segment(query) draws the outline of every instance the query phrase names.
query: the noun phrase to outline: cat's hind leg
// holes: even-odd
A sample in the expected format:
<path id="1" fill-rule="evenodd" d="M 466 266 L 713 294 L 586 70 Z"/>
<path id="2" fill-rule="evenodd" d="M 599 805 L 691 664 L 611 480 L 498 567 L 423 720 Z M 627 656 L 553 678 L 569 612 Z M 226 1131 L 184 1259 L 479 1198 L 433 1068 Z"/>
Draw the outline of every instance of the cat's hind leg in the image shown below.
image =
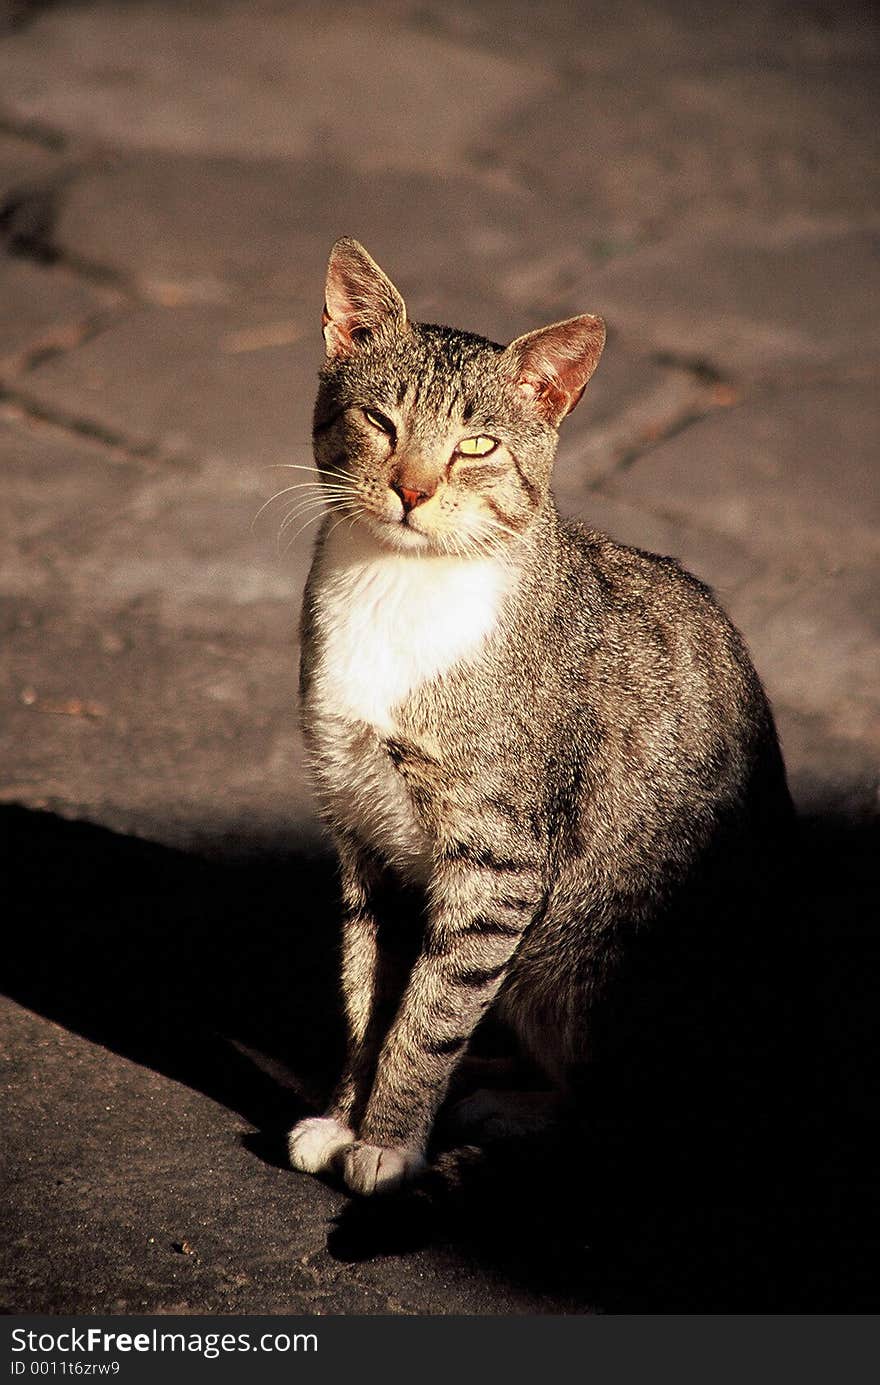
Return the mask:
<path id="1" fill-rule="evenodd" d="M 447 1101 L 452 1103 L 468 1095 L 479 1087 L 511 1089 L 522 1085 L 522 1066 L 516 1057 L 491 1057 L 475 1056 L 467 1053 L 453 1073 L 449 1083 Z"/>
<path id="2" fill-rule="evenodd" d="M 480 1138 L 492 1139 L 537 1133 L 555 1124 L 563 1105 L 562 1093 L 552 1090 L 530 1090 L 522 1091 L 479 1088 L 468 1096 L 452 1105 L 444 1119 L 444 1124 L 455 1133 Z"/>

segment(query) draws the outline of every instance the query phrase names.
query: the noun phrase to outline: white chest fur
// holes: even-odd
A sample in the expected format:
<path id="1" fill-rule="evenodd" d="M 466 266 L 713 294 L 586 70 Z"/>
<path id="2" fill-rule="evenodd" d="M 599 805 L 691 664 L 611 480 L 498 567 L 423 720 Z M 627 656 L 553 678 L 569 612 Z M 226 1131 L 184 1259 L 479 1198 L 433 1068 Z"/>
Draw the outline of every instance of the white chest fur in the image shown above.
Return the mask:
<path id="1" fill-rule="evenodd" d="M 349 827 L 412 878 L 425 879 L 431 850 L 404 783 L 384 749 L 384 739 L 395 734 L 397 709 L 413 691 L 463 659 L 476 654 L 494 628 L 510 581 L 507 569 L 495 560 L 387 552 L 357 526 L 332 536 L 320 556 L 315 591 L 315 651 L 308 711 L 318 790 L 333 821 Z"/>
<path id="2" fill-rule="evenodd" d="M 510 575 L 504 565 L 490 558 L 472 559 L 385 551 L 360 527 L 336 531 L 322 553 L 316 607 L 321 652 L 317 672 L 321 707 L 334 715 L 362 721 L 385 733 L 394 732 L 394 710 L 416 687 L 441 674 L 458 661 L 476 652 L 495 626 Z"/>

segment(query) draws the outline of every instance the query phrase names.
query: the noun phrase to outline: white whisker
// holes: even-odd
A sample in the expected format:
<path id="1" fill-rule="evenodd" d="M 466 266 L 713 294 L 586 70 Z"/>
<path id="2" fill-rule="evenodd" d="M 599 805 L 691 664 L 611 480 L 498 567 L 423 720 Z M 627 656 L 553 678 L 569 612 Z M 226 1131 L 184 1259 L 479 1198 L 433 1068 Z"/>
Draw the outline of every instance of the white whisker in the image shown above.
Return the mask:
<path id="1" fill-rule="evenodd" d="M 284 552 L 288 551 L 302 534 L 318 519 L 323 517 L 323 512 L 310 517 L 297 531 L 295 535 L 291 538 L 285 547 Z M 343 509 L 342 519 L 347 518 L 349 512 L 353 512 L 354 518 L 362 510 L 362 505 L 350 501 L 330 507 L 335 510 Z"/>
<path id="2" fill-rule="evenodd" d="M 281 489 L 263 503 L 251 522 L 251 530 L 270 505 L 282 497 L 297 491 L 310 491 L 316 496 L 345 496 L 356 492 L 356 485 L 352 480 L 343 485 L 338 482 L 316 481 L 298 483 Z"/>
<path id="3" fill-rule="evenodd" d="M 325 498 L 319 497 L 300 502 L 289 510 L 283 519 L 279 527 L 279 536 L 284 533 L 299 516 L 306 513 L 312 508 L 319 509 L 328 508 Z"/>
<path id="4" fill-rule="evenodd" d="M 315 473 L 320 476 L 327 476 L 327 475 L 340 477 L 346 480 L 353 480 L 351 473 L 345 472 L 333 467 L 326 467 L 308 466 L 301 464 L 270 464 L 269 469 L 298 469 Z"/>
<path id="5" fill-rule="evenodd" d="M 350 527 L 357 520 L 357 513 L 351 515 L 343 514 L 336 522 L 328 532 L 327 537 L 328 540 L 339 526 L 346 521 Z"/>
<path id="6" fill-rule="evenodd" d="M 314 523 L 318 520 L 324 518 L 324 512 L 320 512 L 312 516 L 301 526 L 284 547 L 283 553 L 286 554 L 302 534 Z"/>

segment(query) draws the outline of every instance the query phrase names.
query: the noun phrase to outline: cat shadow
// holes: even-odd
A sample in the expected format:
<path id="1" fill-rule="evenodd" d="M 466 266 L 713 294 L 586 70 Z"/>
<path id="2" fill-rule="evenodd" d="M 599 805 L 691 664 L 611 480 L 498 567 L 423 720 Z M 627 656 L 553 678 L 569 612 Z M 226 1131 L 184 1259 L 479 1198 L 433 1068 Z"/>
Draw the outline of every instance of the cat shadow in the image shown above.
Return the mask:
<path id="1" fill-rule="evenodd" d="M 470 1263 L 475 1271 L 543 1298 L 548 1311 L 869 1311 L 876 1307 L 877 1208 L 876 1181 L 878 859 L 876 827 L 828 817 L 805 821 L 796 940 L 784 960 L 787 991 L 795 1009 L 770 1019 L 769 1048 L 779 1052 L 746 1104 L 727 1110 L 718 1074 L 706 1070 L 685 1101 L 669 1102 L 662 1077 L 654 1085 L 656 1101 L 634 1101 L 626 1085 L 600 1092 L 578 1124 L 472 1150 L 440 1145 L 427 1182 L 397 1199 L 346 1203 L 330 1232 L 327 1249 L 342 1262 L 406 1254 L 429 1243 Z M 22 1005 L 124 1056 L 192 1087 L 242 1115 L 256 1129 L 243 1140 L 256 1158 L 286 1168 L 285 1131 L 328 1090 L 343 1055 L 336 971 L 338 913 L 332 860 L 314 849 L 254 844 L 251 853 L 201 858 L 39 811 L 0 808 L 0 828 L 8 847 L 5 991 Z"/>
<path id="2" fill-rule="evenodd" d="M 261 1154 L 270 1162 L 280 1162 L 278 1136 L 328 1084 L 342 1054 L 342 1025 L 337 1015 L 335 871 L 332 860 L 318 851 L 236 841 L 235 859 L 197 856 L 43 812 L 8 806 L 0 810 L 0 832 L 7 845 L 7 923 L 3 965 L 5 991 L 18 1002 L 91 1040 L 204 1093 L 240 1114 L 261 1131 Z"/>

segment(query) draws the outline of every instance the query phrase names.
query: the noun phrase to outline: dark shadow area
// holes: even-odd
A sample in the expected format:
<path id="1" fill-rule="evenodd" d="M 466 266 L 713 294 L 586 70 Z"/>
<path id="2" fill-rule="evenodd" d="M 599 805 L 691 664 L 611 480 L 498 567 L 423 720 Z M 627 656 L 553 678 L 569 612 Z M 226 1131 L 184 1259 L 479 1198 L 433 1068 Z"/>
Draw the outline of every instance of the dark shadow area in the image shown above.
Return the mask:
<path id="1" fill-rule="evenodd" d="M 3 989 L 20 1003 L 106 1047 L 209 1095 L 266 1132 L 267 1150 L 272 1148 L 272 1132 L 288 1127 L 303 1108 L 293 1091 L 260 1070 L 229 1041 L 236 1041 L 289 1066 L 294 1082 L 302 1073 L 305 1092 L 323 1089 L 332 1078 L 342 1053 L 342 1024 L 337 1014 L 335 872 L 330 857 L 255 853 L 245 862 L 226 865 L 82 823 L 13 807 L 0 810 L 0 827 L 9 863 Z"/>
<path id="2" fill-rule="evenodd" d="M 660 1086 L 653 1102 L 635 1102 L 629 1089 L 600 1090 L 577 1128 L 473 1150 L 443 1150 L 423 1186 L 395 1202 L 347 1205 L 330 1236 L 330 1252 L 343 1261 L 406 1253 L 433 1240 L 460 1252 L 482 1272 L 541 1294 L 559 1311 L 869 1311 L 877 1307 L 878 1193 L 876 1176 L 878 1064 L 878 838 L 876 826 L 828 818 L 804 822 L 795 928 L 784 948 L 785 1019 L 769 1019 L 765 1076 L 745 1103 L 730 1109 L 719 1081 L 671 1103 Z M 235 1039 L 284 1066 L 305 1094 L 326 1091 L 341 1058 L 341 1026 L 337 1005 L 335 888 L 332 861 L 312 854 L 255 853 L 243 863 L 206 860 L 43 813 L 7 807 L 0 814 L 8 864 L 4 988 L 16 1001 L 114 1051 L 189 1085 L 245 1116 L 260 1131 L 246 1140 L 256 1157 L 284 1165 L 283 1131 L 307 1108 L 294 1089 L 266 1075 L 228 1042 Z"/>

